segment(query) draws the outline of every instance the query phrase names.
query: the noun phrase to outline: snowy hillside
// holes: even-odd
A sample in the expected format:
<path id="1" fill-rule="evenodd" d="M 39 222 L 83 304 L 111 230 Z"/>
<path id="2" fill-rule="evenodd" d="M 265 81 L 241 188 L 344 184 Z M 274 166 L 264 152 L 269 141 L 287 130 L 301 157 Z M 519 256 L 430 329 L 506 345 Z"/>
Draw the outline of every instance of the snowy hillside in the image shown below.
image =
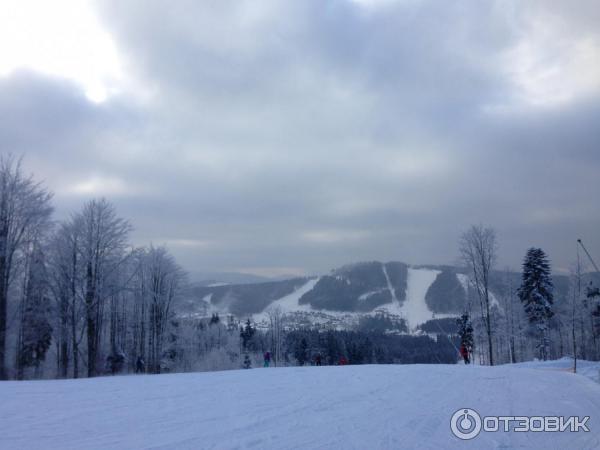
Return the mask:
<path id="1" fill-rule="evenodd" d="M 260 326 L 267 326 L 269 312 L 278 309 L 287 315 L 287 321 L 297 325 L 309 324 L 338 329 L 352 327 L 357 324 L 361 316 L 384 313 L 398 320 L 403 319 L 408 330 L 413 332 L 422 324 L 432 319 L 456 316 L 463 308 L 466 295 L 465 276 L 450 268 L 414 267 L 398 262 L 367 262 L 344 266 L 320 277 L 299 279 L 249 285 L 204 286 L 196 289 L 196 307 L 189 302 L 184 313 L 199 317 L 215 313 L 232 314 L 241 319 L 251 317 Z"/>
<path id="2" fill-rule="evenodd" d="M 140 448 L 215 449 L 253 448 L 264 449 L 318 448 L 327 449 L 389 449 L 412 448 L 434 449 L 533 448 L 541 449 L 600 448 L 600 386 L 587 378 L 560 370 L 564 365 L 537 363 L 536 369 L 511 366 L 487 367 L 454 365 L 309 367 L 242 370 L 222 372 L 150 376 L 122 376 L 80 380 L 0 382 L 0 445 L 1 449 L 136 449 Z M 565 415 L 590 416 L 590 432 L 568 433 L 546 433 L 484 432 L 471 441 L 461 441 L 450 433 L 450 417 L 460 408 L 472 408 L 482 416 Z"/>
<path id="3" fill-rule="evenodd" d="M 429 288 L 434 282 L 441 271 L 429 269 L 408 267 L 407 272 L 406 290 L 403 292 L 402 299 L 399 299 L 386 269 L 386 265 L 381 265 L 382 274 L 384 275 L 386 283 L 383 288 L 367 292 L 358 297 L 358 301 L 364 301 L 384 291 L 390 294 L 389 301 L 373 309 L 369 314 L 377 314 L 382 313 L 405 320 L 409 330 L 415 332 L 418 326 L 432 319 L 453 316 L 448 314 L 435 314 L 428 306 L 425 298 Z M 306 303 L 301 303 L 303 297 L 315 289 L 321 278 L 316 278 L 310 280 L 290 294 L 273 302 L 261 313 L 253 315 L 253 320 L 260 325 L 267 325 L 269 311 L 279 308 L 284 313 L 288 314 L 288 320 L 295 321 L 310 322 L 314 324 L 330 325 L 336 328 L 345 328 L 356 324 L 360 316 L 366 314 L 365 312 L 350 312 L 326 310 L 315 308 Z"/>
<path id="4" fill-rule="evenodd" d="M 288 313 L 310 311 L 311 309 L 310 305 L 303 305 L 299 304 L 299 299 L 306 293 L 312 290 L 320 278 L 315 278 L 309 280 L 303 285 L 289 294 L 272 302 L 262 313 L 253 315 L 255 322 L 262 322 L 268 320 L 268 313 L 276 308 L 280 309 L 282 313 Z"/>

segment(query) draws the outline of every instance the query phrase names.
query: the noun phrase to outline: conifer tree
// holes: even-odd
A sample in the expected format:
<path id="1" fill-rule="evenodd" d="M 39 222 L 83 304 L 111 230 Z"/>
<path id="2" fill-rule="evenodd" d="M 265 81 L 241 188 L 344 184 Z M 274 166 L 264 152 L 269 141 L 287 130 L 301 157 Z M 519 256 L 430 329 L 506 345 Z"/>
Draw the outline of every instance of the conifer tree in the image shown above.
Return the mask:
<path id="1" fill-rule="evenodd" d="M 296 343 L 294 351 L 294 356 L 300 366 L 303 366 L 306 362 L 308 358 L 308 344 L 305 338 L 303 336 L 302 339 Z"/>
<path id="2" fill-rule="evenodd" d="M 527 252 L 523 263 L 522 284 L 518 291 L 519 297 L 524 306 L 530 324 L 535 325 L 539 335 L 539 340 L 538 348 L 540 359 L 545 360 L 548 358 L 549 343 L 548 332 L 548 321 L 554 314 L 552 309 L 553 305 L 553 291 L 554 287 L 551 277 L 550 265 L 546 255 L 542 249 L 538 248 L 530 248 Z"/>
<path id="3" fill-rule="evenodd" d="M 240 328 L 240 337 L 242 341 L 242 346 L 244 350 L 249 350 L 251 341 L 256 331 L 256 330 L 252 325 L 250 320 L 248 317 L 245 327 Z"/>
<path id="4" fill-rule="evenodd" d="M 465 312 L 457 321 L 458 327 L 458 333 L 460 340 L 461 345 L 464 345 L 467 350 L 471 355 L 474 347 L 473 328 L 471 322 L 469 313 Z"/>
<path id="5" fill-rule="evenodd" d="M 251 369 L 251 361 L 248 354 L 246 353 L 244 357 L 243 366 L 244 369 Z"/>

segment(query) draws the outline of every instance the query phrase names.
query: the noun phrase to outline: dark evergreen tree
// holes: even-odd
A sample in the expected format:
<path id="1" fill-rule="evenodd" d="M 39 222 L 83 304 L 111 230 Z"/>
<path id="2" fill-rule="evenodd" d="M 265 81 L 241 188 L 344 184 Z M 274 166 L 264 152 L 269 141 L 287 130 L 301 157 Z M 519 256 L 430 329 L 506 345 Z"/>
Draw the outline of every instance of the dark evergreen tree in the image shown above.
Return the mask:
<path id="1" fill-rule="evenodd" d="M 240 337 L 242 341 L 242 349 L 246 350 L 250 349 L 252 339 L 256 332 L 256 329 L 252 325 L 250 320 L 248 317 L 245 327 L 240 328 Z"/>
<path id="2" fill-rule="evenodd" d="M 548 332 L 548 321 L 554 314 L 552 309 L 553 303 L 553 291 L 554 287 L 551 277 L 550 265 L 546 255 L 542 249 L 538 248 L 530 248 L 527 252 L 523 264 L 522 283 L 518 291 L 519 298 L 523 304 L 530 323 L 536 327 L 539 335 L 539 342 L 538 347 L 540 359 L 545 360 L 548 358 L 549 343 Z"/>
<path id="3" fill-rule="evenodd" d="M 460 341 L 461 347 L 463 344 L 471 355 L 474 348 L 473 327 L 471 322 L 469 313 L 465 312 L 457 321 L 458 327 L 458 334 Z"/>
<path id="4" fill-rule="evenodd" d="M 301 341 L 296 342 L 296 345 L 294 351 L 294 356 L 300 366 L 303 366 L 308 359 L 308 344 L 306 338 L 302 337 Z"/>
<path id="5" fill-rule="evenodd" d="M 252 368 L 251 363 L 251 361 L 247 352 L 244 357 L 243 366 L 244 369 L 250 369 Z"/>
<path id="6" fill-rule="evenodd" d="M 106 362 L 107 370 L 113 375 L 119 373 L 123 370 L 126 360 L 126 356 L 122 350 L 118 349 L 114 349 L 108 357 L 107 356 Z"/>
<path id="7" fill-rule="evenodd" d="M 327 362 L 330 365 L 337 363 L 342 355 L 340 344 L 337 339 L 335 335 L 332 331 L 328 331 L 325 340 L 325 354 Z"/>
<path id="8" fill-rule="evenodd" d="M 590 282 L 586 289 L 586 297 L 589 299 L 594 299 L 600 297 L 600 288 L 596 287 L 591 280 Z"/>
<path id="9" fill-rule="evenodd" d="M 374 361 L 377 364 L 391 364 L 392 360 L 386 347 L 384 346 L 376 346 L 373 351 L 373 355 Z"/>
<path id="10" fill-rule="evenodd" d="M 592 321 L 595 333 L 600 333 L 600 303 L 597 301 L 600 297 L 600 289 L 594 285 L 591 280 L 590 283 L 586 290 L 586 297 L 591 306 Z"/>
<path id="11" fill-rule="evenodd" d="M 220 322 L 220 318 L 218 314 L 219 313 L 213 313 L 210 320 L 209 324 L 212 325 L 219 324 Z"/>

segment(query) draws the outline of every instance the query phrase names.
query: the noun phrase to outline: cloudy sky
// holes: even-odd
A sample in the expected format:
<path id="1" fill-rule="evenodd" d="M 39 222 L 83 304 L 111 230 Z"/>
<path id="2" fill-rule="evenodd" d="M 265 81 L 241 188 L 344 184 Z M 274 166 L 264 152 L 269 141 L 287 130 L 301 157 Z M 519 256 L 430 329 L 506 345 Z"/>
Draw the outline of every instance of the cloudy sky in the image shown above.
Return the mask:
<path id="1" fill-rule="evenodd" d="M 546 248 L 557 270 L 568 268 L 575 257 L 578 236 L 600 260 L 600 5 L 596 0 L 566 1 L 289 0 L 201 0 L 165 1 L 0 0 L 0 151 L 25 156 L 25 167 L 54 191 L 58 218 L 80 207 L 86 199 L 105 195 L 133 223 L 135 244 L 166 243 L 184 267 L 193 272 L 238 271 L 266 275 L 315 273 L 358 260 L 399 260 L 411 263 L 455 263 L 458 237 L 472 222 L 492 225 L 498 231 L 501 264 L 517 268 L 528 245 Z"/>

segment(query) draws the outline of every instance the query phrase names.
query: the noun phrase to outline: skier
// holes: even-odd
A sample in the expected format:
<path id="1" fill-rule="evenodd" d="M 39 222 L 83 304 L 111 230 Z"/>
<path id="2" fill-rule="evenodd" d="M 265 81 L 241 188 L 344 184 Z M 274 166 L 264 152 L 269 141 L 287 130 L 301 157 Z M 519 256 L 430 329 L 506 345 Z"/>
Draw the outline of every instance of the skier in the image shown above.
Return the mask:
<path id="1" fill-rule="evenodd" d="M 463 358 L 464 359 L 464 363 L 468 365 L 470 362 L 469 353 L 467 348 L 464 343 L 462 343 L 460 349 L 460 354 Z"/>
<path id="2" fill-rule="evenodd" d="M 315 362 L 316 366 L 320 366 L 322 365 L 321 362 L 321 356 L 319 352 L 315 357 Z"/>
<path id="3" fill-rule="evenodd" d="M 344 366 L 342 365 L 347 365 L 348 363 L 347 359 L 343 356 L 341 356 L 339 360 L 339 365 Z"/>
<path id="4" fill-rule="evenodd" d="M 271 355 L 269 351 L 266 351 L 264 355 L 264 367 L 267 367 L 267 369 L 270 365 Z"/>
<path id="5" fill-rule="evenodd" d="M 140 356 L 139 355 L 136 361 L 136 368 L 135 373 L 144 373 L 145 371 L 145 363 L 142 357 Z"/>

